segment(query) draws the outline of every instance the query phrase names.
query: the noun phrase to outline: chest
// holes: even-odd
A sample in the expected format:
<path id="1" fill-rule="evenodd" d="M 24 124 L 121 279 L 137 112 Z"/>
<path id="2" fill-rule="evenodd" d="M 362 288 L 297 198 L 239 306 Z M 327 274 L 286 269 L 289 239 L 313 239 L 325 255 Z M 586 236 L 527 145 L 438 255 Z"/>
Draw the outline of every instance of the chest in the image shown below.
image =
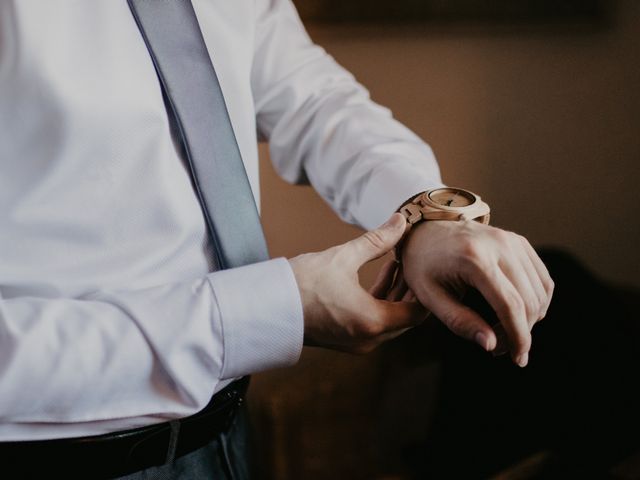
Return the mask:
<path id="1" fill-rule="evenodd" d="M 125 0 L 94 0 L 90 2 L 63 0 L 8 0 L 0 2 L 0 97 L 6 112 L 11 111 L 16 119 L 44 112 L 63 112 L 64 116 L 87 126 L 95 122 L 104 126 L 105 121 L 122 119 L 126 115 L 152 115 L 163 108 L 161 94 L 151 60 Z M 232 112 L 246 111 L 251 95 L 249 82 L 253 51 L 253 0 L 194 0 L 193 4 L 213 63 Z"/>

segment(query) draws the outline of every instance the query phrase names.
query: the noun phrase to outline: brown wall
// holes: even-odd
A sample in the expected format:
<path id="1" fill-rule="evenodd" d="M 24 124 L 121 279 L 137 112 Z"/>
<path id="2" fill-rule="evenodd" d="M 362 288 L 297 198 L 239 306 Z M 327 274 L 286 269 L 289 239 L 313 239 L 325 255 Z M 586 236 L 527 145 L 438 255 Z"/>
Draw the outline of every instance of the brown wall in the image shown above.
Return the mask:
<path id="1" fill-rule="evenodd" d="M 640 237 L 638 182 L 640 178 L 640 1 L 621 1 L 609 26 L 600 29 L 552 27 L 491 28 L 439 27 L 386 28 L 308 27 L 313 37 L 370 89 L 373 99 L 391 108 L 396 116 L 431 144 L 439 160 L 445 182 L 478 191 L 492 206 L 493 224 L 527 235 L 534 245 L 564 246 L 609 280 L 640 286 L 640 249 L 635 247 Z M 299 252 L 323 248 L 357 234 L 357 230 L 343 226 L 309 189 L 290 187 L 277 178 L 266 160 L 263 164 L 263 218 L 273 254 L 289 256 Z M 373 269 L 365 272 L 367 282 Z"/>
<path id="2" fill-rule="evenodd" d="M 640 152 L 640 1 L 625 0 L 609 27 L 600 30 L 524 27 L 520 29 L 456 28 L 310 28 L 312 36 L 369 88 L 375 100 L 391 108 L 400 119 L 431 144 L 439 160 L 445 182 L 478 191 L 493 206 L 492 223 L 525 234 L 537 246 L 549 245 L 566 247 L 606 279 L 639 287 L 640 233 L 638 185 Z M 423 342 L 409 350 L 423 352 L 419 361 L 402 359 L 403 346 L 359 358 L 326 350 L 306 348 L 297 367 L 254 375 L 250 400 L 259 439 L 263 477 L 281 480 L 304 478 L 378 478 L 395 451 L 394 440 L 422 434 L 428 429 L 439 370 L 438 361 L 427 361 L 436 348 Z M 267 148 L 261 147 L 264 226 L 273 256 L 287 256 L 322 249 L 356 236 L 360 230 L 341 223 L 310 188 L 289 186 L 277 177 L 268 161 Z M 377 267 L 377 263 L 362 270 L 363 283 L 370 283 Z M 379 424 L 382 417 L 392 426 L 403 425 L 402 433 Z M 399 405 L 396 392 L 411 392 Z"/>

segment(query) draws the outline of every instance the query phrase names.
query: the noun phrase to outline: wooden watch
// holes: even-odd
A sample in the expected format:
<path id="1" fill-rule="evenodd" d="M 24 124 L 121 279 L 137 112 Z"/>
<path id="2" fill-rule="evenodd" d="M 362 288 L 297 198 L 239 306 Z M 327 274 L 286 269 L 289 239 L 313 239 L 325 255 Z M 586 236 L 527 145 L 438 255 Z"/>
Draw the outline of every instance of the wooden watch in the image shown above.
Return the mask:
<path id="1" fill-rule="evenodd" d="M 428 190 L 414 197 L 401 206 L 398 210 L 406 219 L 406 225 L 405 234 L 417 223 L 428 220 L 450 220 L 455 221 L 474 220 L 487 225 L 490 219 L 490 206 L 481 199 L 479 195 L 464 189 L 452 187 L 441 187 Z M 396 246 L 396 260 L 400 261 L 400 248 L 402 241 Z"/>
<path id="2" fill-rule="evenodd" d="M 490 217 L 490 206 L 482 201 L 479 195 L 464 189 L 451 187 L 442 187 L 428 190 L 418 195 L 402 206 L 398 211 L 405 216 L 409 228 L 419 222 L 426 220 L 474 220 L 488 225 Z"/>

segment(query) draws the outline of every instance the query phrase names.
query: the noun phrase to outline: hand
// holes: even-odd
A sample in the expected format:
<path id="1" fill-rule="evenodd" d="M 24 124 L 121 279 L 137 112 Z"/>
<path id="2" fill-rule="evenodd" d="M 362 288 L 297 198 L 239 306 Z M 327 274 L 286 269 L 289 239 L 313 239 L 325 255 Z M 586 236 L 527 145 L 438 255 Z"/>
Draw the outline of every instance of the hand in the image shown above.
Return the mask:
<path id="1" fill-rule="evenodd" d="M 466 286 L 472 286 L 482 294 L 494 310 L 506 335 L 513 361 L 521 366 L 526 366 L 531 345 L 531 328 L 545 316 L 551 300 L 554 284 L 546 268 L 529 243 L 524 237 L 473 221 L 429 221 L 416 225 L 407 237 L 402 254 L 405 281 L 423 306 L 434 313 L 450 330 L 462 337 L 476 342 L 486 350 L 493 351 L 498 344 L 496 333 L 476 312 L 462 304 L 459 299 Z"/>
<path id="2" fill-rule="evenodd" d="M 401 334 L 407 329 L 420 323 L 425 319 L 426 313 L 419 303 L 407 301 L 389 301 L 382 297 L 392 282 L 394 269 L 389 263 L 383 268 L 372 290 L 368 292 L 359 284 L 358 271 L 363 264 L 382 256 L 391 250 L 403 235 L 405 224 L 404 216 L 395 213 L 384 225 L 342 245 L 320 252 L 301 255 L 289 260 L 301 294 L 304 316 L 305 344 L 325 347 L 357 353 L 365 353 L 371 351 L 383 342 Z"/>

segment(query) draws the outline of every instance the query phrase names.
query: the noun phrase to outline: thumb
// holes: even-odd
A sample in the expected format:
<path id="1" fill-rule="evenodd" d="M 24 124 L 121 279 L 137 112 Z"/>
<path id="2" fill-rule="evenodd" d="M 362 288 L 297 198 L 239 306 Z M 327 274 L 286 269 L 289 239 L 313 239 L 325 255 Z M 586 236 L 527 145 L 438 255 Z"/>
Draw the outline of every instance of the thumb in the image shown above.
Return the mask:
<path id="1" fill-rule="evenodd" d="M 348 257 L 359 267 L 365 263 L 380 257 L 390 251 L 398 242 L 402 237 L 405 231 L 406 220 L 402 214 L 398 213 L 394 213 L 387 222 L 375 229 L 367 232 L 361 236 L 344 244 L 344 248 Z"/>

